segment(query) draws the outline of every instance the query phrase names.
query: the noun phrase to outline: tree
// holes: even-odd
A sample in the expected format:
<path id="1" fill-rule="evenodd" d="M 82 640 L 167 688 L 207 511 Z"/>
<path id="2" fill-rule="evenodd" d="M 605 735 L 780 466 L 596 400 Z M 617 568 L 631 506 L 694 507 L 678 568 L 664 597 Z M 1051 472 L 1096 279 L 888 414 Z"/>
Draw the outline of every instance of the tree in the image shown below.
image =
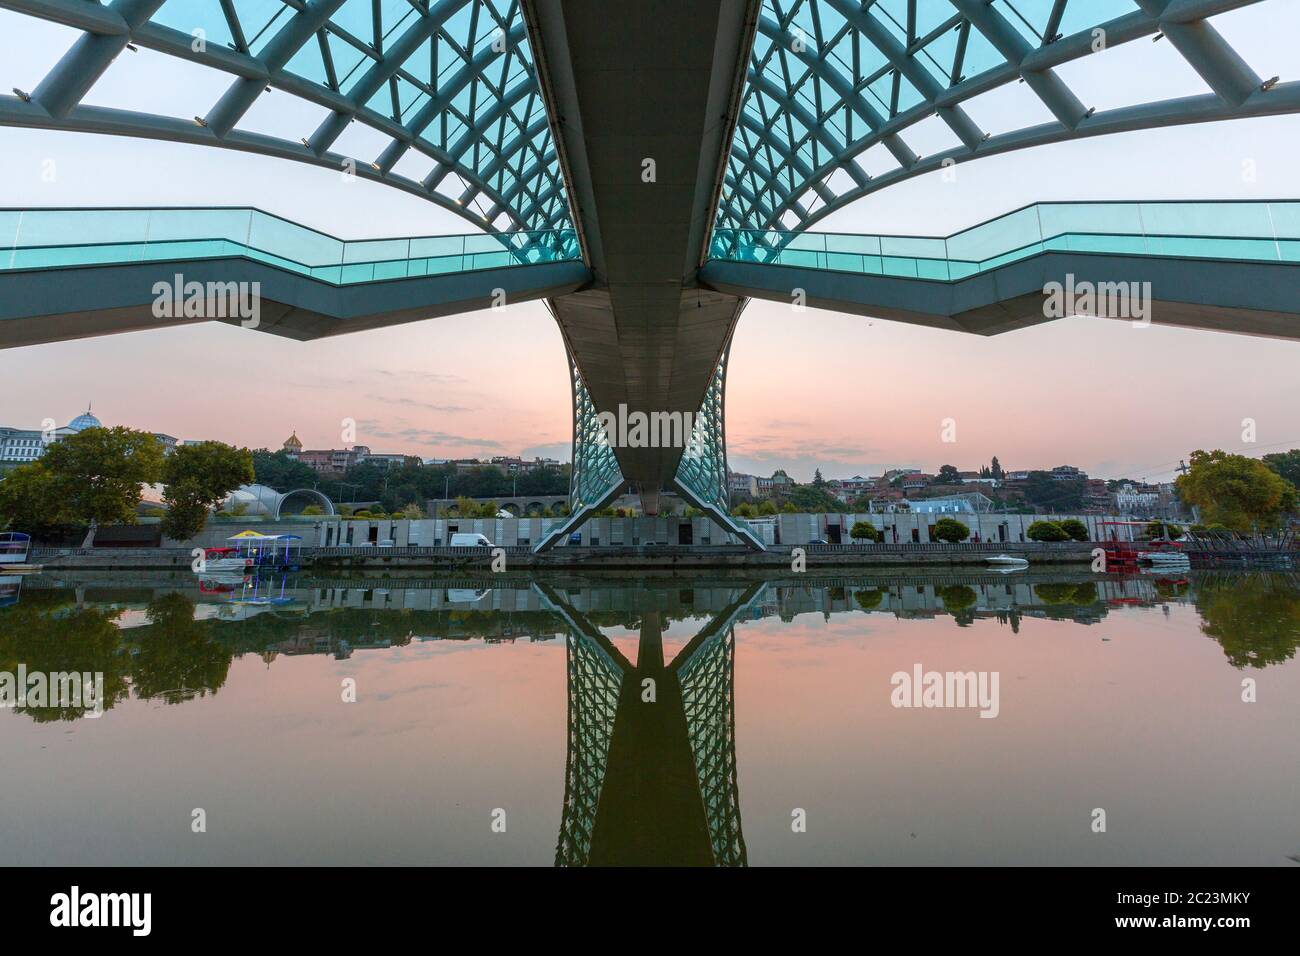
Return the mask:
<path id="1" fill-rule="evenodd" d="M 754 518 L 756 513 L 754 506 L 749 502 L 742 502 L 732 509 L 732 515 L 745 518 Z"/>
<path id="2" fill-rule="evenodd" d="M 89 428 L 49 445 L 44 455 L 34 466 L 44 471 L 49 483 L 42 490 L 48 494 L 47 506 L 56 509 L 50 519 L 58 525 L 134 524 L 144 485 L 158 482 L 162 463 L 162 446 L 152 434 L 117 426 L 112 428 Z"/>
<path id="3" fill-rule="evenodd" d="M 1070 536 L 1059 523 L 1043 520 L 1033 521 L 1025 533 L 1031 541 L 1048 542 L 1059 542 L 1069 540 Z"/>
<path id="4" fill-rule="evenodd" d="M 1182 536 L 1183 528 L 1176 524 L 1157 520 L 1149 522 L 1144 530 L 1147 538 L 1154 539 L 1162 539 L 1167 536 L 1170 541 Z"/>
<path id="5" fill-rule="evenodd" d="M 1189 470 L 1177 478 L 1175 484 L 1179 495 L 1184 502 L 1199 508 L 1205 524 L 1221 524 L 1232 530 L 1245 533 L 1261 526 L 1266 528 L 1276 526 L 1283 515 L 1297 508 L 1297 488 L 1262 461 L 1217 450 L 1210 452 L 1198 450 L 1191 453 Z"/>
<path id="6" fill-rule="evenodd" d="M 774 502 L 770 499 L 766 499 L 758 505 L 758 514 L 765 517 L 777 515 L 777 508 Z"/>
<path id="7" fill-rule="evenodd" d="M 990 477 L 997 479 L 1001 479 L 1004 475 L 997 456 L 993 456 L 991 461 L 990 470 Z"/>
<path id="8" fill-rule="evenodd" d="M 812 484 L 813 488 L 821 489 L 825 487 L 827 483 L 823 477 L 819 468 L 816 468 Z"/>
<path id="9" fill-rule="evenodd" d="M 1086 524 L 1082 521 L 1076 518 L 1069 518 L 1059 522 L 1060 526 L 1072 540 L 1082 542 L 1089 540 L 1090 534 Z"/>
<path id="10" fill-rule="evenodd" d="M 1262 459 L 1265 464 L 1283 478 L 1290 482 L 1294 486 L 1300 489 L 1300 449 L 1293 449 L 1284 453 L 1276 453 L 1265 455 Z"/>
<path id="11" fill-rule="evenodd" d="M 282 450 L 272 452 L 266 449 L 259 449 L 251 453 L 255 477 L 252 480 L 283 493 L 305 487 L 311 487 L 318 482 L 319 476 L 310 466 L 291 458 Z"/>
<path id="12" fill-rule="evenodd" d="M 16 467 L 0 484 L 0 526 L 42 537 L 51 536 L 61 531 L 62 517 L 61 504 L 55 495 L 53 477 L 40 461 Z"/>
<path id="13" fill-rule="evenodd" d="M 958 470 L 955 466 L 948 464 L 944 464 L 939 470 L 937 474 L 938 483 L 945 484 L 955 484 L 960 483 L 960 474 Z"/>
<path id="14" fill-rule="evenodd" d="M 952 518 L 945 517 L 938 520 L 933 527 L 932 536 L 941 542 L 952 543 L 958 543 L 967 539 L 970 533 L 969 528 L 962 522 Z"/>
<path id="15" fill-rule="evenodd" d="M 161 477 L 165 487 L 163 500 L 169 509 L 162 523 L 163 534 L 174 540 L 183 540 L 194 537 L 203 528 L 209 511 L 239 487 L 253 482 L 255 477 L 253 457 L 248 449 L 239 449 L 217 442 L 205 442 L 200 444 L 178 446 L 162 463 Z"/>
<path id="16" fill-rule="evenodd" d="M 882 536 L 870 523 L 862 521 L 856 521 L 850 529 L 850 538 L 856 541 L 863 540 L 869 540 L 873 542 L 878 542 Z"/>

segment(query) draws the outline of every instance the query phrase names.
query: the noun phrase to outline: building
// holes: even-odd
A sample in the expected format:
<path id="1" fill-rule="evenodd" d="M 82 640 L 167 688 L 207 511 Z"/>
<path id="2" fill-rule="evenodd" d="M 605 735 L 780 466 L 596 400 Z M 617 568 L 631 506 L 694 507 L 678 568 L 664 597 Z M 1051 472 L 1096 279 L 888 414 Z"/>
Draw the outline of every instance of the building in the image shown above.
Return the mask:
<path id="1" fill-rule="evenodd" d="M 420 465 L 421 461 L 418 456 L 399 454 L 379 454 L 371 453 L 363 460 L 368 464 L 385 469 L 398 468 L 410 465 Z"/>
<path id="2" fill-rule="evenodd" d="M 923 490 L 931 484 L 935 480 L 934 476 L 918 472 L 916 473 L 908 473 L 902 477 L 901 488 L 905 494 Z"/>
<path id="3" fill-rule="evenodd" d="M 911 513 L 922 514 L 979 514 L 991 512 L 993 501 L 979 491 L 956 495 L 932 498 L 907 500 L 908 509 Z"/>
<path id="4" fill-rule="evenodd" d="M 179 443 L 178 439 L 164 433 L 153 433 L 154 437 L 159 443 L 163 449 L 164 456 L 170 455 L 174 453 Z"/>
<path id="5" fill-rule="evenodd" d="M 741 495 L 753 498 L 758 495 L 758 480 L 754 475 L 728 471 L 728 490 L 732 496 Z"/>
<path id="6" fill-rule="evenodd" d="M 756 494 L 761 497 L 766 497 L 787 492 L 795 485 L 794 481 L 788 476 L 784 470 L 776 470 L 770 478 L 757 477 L 756 482 Z"/>
<path id="7" fill-rule="evenodd" d="M 1087 474 L 1077 467 L 1066 465 L 1055 466 L 1051 471 L 1051 475 L 1054 480 L 1085 480 L 1088 478 Z"/>
<path id="8" fill-rule="evenodd" d="M 0 427 L 0 464 L 24 464 L 35 460 L 43 455 L 44 445 L 42 431 L 7 427 Z"/>

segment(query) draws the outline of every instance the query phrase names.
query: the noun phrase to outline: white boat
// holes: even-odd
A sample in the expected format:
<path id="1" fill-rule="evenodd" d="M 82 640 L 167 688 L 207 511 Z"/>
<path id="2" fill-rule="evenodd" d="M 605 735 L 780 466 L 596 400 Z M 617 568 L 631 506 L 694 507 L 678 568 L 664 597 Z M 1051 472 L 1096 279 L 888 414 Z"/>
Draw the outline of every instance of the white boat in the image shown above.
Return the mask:
<path id="1" fill-rule="evenodd" d="M 986 562 L 992 567 L 997 569 L 1018 570 L 1027 568 L 1029 565 L 1029 561 L 1023 558 L 1011 556 L 1004 553 L 986 558 Z"/>
<path id="2" fill-rule="evenodd" d="M 1147 563 L 1157 567 L 1165 567 L 1190 568 L 1190 561 L 1187 555 L 1181 551 L 1164 550 L 1139 552 L 1138 559 L 1140 563 Z"/>
<path id="3" fill-rule="evenodd" d="M 204 552 L 204 557 L 201 569 L 197 572 L 201 577 L 205 577 L 213 573 L 246 572 L 252 569 L 255 561 L 250 557 L 243 555 L 236 548 L 206 548 Z"/>

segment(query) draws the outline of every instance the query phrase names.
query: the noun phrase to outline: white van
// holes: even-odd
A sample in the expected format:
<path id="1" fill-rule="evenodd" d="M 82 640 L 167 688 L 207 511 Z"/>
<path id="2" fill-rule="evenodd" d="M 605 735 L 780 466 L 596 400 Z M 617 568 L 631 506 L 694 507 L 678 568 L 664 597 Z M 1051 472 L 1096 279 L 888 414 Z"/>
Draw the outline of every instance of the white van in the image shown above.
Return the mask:
<path id="1" fill-rule="evenodd" d="M 493 543 L 482 534 L 476 533 L 454 533 L 451 538 L 450 546 L 455 547 L 494 547 Z"/>

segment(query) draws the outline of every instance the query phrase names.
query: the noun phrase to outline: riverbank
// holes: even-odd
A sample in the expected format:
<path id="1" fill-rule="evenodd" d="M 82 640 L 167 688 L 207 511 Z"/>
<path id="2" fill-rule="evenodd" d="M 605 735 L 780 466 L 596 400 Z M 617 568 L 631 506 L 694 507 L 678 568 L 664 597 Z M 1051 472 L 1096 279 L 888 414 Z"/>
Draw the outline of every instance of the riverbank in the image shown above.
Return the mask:
<path id="1" fill-rule="evenodd" d="M 302 567 L 317 570 L 381 570 L 406 568 L 443 570 L 492 569 L 494 560 L 509 570 L 544 569 L 615 569 L 752 568 L 790 571 L 800 560 L 805 568 L 863 566 L 986 566 L 988 557 L 1001 554 L 1024 558 L 1034 565 L 1076 565 L 1092 563 L 1094 544 L 1089 542 L 1031 543 L 896 544 L 773 546 L 760 553 L 738 546 L 681 546 L 655 545 L 588 547 L 565 546 L 537 555 L 524 545 L 503 548 L 399 547 L 303 548 Z M 31 560 L 51 570 L 189 570 L 194 559 L 192 549 L 176 548 L 122 549 L 93 548 L 89 549 L 38 549 Z"/>

